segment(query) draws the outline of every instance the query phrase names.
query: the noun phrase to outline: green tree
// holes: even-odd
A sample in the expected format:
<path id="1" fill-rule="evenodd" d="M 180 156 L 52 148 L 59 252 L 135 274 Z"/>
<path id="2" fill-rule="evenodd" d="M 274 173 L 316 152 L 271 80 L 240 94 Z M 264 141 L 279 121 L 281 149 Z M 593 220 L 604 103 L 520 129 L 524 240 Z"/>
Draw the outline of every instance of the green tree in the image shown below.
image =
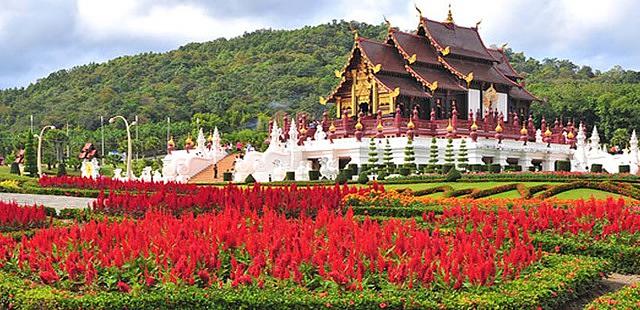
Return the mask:
<path id="1" fill-rule="evenodd" d="M 630 137 L 627 129 L 625 128 L 619 128 L 614 131 L 611 140 L 611 146 L 617 146 L 619 150 L 623 150 L 629 146 L 629 141 Z"/>
<path id="2" fill-rule="evenodd" d="M 458 150 L 458 157 L 457 159 L 458 167 L 465 169 L 467 165 L 468 161 L 468 153 L 466 145 L 466 139 L 463 138 L 460 143 Z"/>
<path id="3" fill-rule="evenodd" d="M 375 140 L 375 138 L 371 138 L 370 141 L 369 148 L 369 152 L 368 154 L 369 158 L 368 160 L 370 168 L 372 169 L 377 165 L 379 160 L 378 149 Z"/>
<path id="4" fill-rule="evenodd" d="M 389 139 L 386 139 L 383 157 L 383 160 L 386 167 L 391 167 L 393 164 L 393 155 Z"/>
<path id="5" fill-rule="evenodd" d="M 25 171 L 29 176 L 33 177 L 37 177 L 38 169 L 37 164 L 37 160 L 36 147 L 33 135 L 27 135 L 27 141 L 25 145 Z"/>
<path id="6" fill-rule="evenodd" d="M 445 149 L 445 157 L 444 159 L 447 164 L 452 164 L 455 162 L 453 146 L 453 139 L 449 138 Z"/>
<path id="7" fill-rule="evenodd" d="M 414 147 L 412 141 L 412 139 L 408 139 L 404 152 L 404 167 L 411 170 L 415 170 L 415 158 Z"/>
<path id="8" fill-rule="evenodd" d="M 431 141 L 430 150 L 430 156 L 429 163 L 432 165 L 436 165 L 438 162 L 438 157 L 439 153 L 437 143 L 437 141 L 435 137 L 433 137 Z"/>

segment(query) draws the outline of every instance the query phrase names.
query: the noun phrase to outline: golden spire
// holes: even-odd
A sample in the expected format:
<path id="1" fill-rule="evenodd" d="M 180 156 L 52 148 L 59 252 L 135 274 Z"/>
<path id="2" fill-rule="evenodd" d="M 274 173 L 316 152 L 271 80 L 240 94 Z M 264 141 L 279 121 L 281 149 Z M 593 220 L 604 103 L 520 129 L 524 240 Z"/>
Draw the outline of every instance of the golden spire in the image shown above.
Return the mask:
<path id="1" fill-rule="evenodd" d="M 573 131 L 569 131 L 568 135 L 567 133 L 567 138 L 571 140 L 575 137 L 574 136 Z"/>
<path id="2" fill-rule="evenodd" d="M 175 146 L 175 143 L 173 139 L 173 136 L 171 136 L 167 143 L 168 143 L 168 145 L 172 147 Z"/>
<path id="3" fill-rule="evenodd" d="M 453 128 L 454 129 L 452 125 L 451 119 L 448 120 L 448 125 L 446 129 L 448 133 L 449 133 L 453 132 Z"/>
<path id="4" fill-rule="evenodd" d="M 389 32 L 393 31 L 392 30 L 392 26 L 390 22 L 386 17 L 386 16 L 383 15 L 383 19 L 386 25 L 387 25 L 388 31 Z"/>
<path id="5" fill-rule="evenodd" d="M 329 126 L 329 131 L 333 133 L 334 132 L 336 131 L 336 127 L 333 121 L 332 120 L 330 127 Z"/>
<path id="6" fill-rule="evenodd" d="M 528 131 L 525 126 L 523 122 L 522 130 L 521 128 L 520 133 L 523 136 L 528 135 Z"/>
<path id="7" fill-rule="evenodd" d="M 193 141 L 190 134 L 189 134 L 187 138 L 185 140 L 185 145 L 192 145 L 193 143 Z"/>
<path id="8" fill-rule="evenodd" d="M 407 125 L 408 129 L 414 129 L 415 127 L 415 123 L 414 125 L 413 121 L 411 116 Z"/>
<path id="9" fill-rule="evenodd" d="M 495 130 L 497 133 L 501 133 L 503 130 L 502 126 L 501 125 L 499 121 L 495 129 Z"/>
<path id="10" fill-rule="evenodd" d="M 361 129 L 362 131 L 363 126 L 361 122 L 361 118 L 359 116 L 358 119 L 356 126 L 355 124 L 355 129 L 360 131 Z"/>
<path id="11" fill-rule="evenodd" d="M 453 24 L 454 22 L 454 20 L 452 14 L 451 4 L 449 4 L 449 8 L 447 17 L 446 22 L 446 23 Z"/>
<path id="12" fill-rule="evenodd" d="M 208 142 L 212 142 L 213 140 L 213 136 L 211 130 L 207 139 Z"/>
<path id="13" fill-rule="evenodd" d="M 550 126 L 548 126 L 544 134 L 547 138 L 548 137 L 552 136 L 552 133 L 550 129 Z"/>
<path id="14" fill-rule="evenodd" d="M 382 122 L 382 120 L 379 120 L 377 126 L 377 130 L 378 132 L 382 132 L 384 128 Z"/>
<path id="15" fill-rule="evenodd" d="M 423 16 L 422 11 L 418 8 L 417 4 L 414 3 L 414 6 L 416 10 L 419 14 L 420 18 L 424 17 Z"/>
<path id="16" fill-rule="evenodd" d="M 477 131 L 478 129 L 478 125 L 476 124 L 476 120 L 474 119 L 472 124 L 470 128 L 473 131 Z"/>

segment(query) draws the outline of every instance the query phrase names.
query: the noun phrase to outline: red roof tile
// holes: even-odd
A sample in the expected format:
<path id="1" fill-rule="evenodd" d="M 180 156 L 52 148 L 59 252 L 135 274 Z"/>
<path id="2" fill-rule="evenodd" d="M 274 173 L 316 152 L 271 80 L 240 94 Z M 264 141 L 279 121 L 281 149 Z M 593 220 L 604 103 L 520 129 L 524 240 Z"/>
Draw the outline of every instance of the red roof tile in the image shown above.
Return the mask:
<path id="1" fill-rule="evenodd" d="M 429 41 L 426 37 L 399 31 L 392 31 L 391 36 L 392 40 L 396 43 L 397 47 L 400 51 L 405 53 L 405 57 L 410 57 L 415 54 L 416 56 L 416 62 L 439 65 L 437 58 L 437 54 L 435 50 L 431 45 Z"/>
<path id="2" fill-rule="evenodd" d="M 501 72 L 506 76 L 515 80 L 523 78 L 510 64 L 508 59 L 505 54 L 501 50 L 493 49 L 487 49 L 490 53 L 495 59 L 499 61 L 499 62 L 496 66 L 500 72 Z"/>
<path id="3" fill-rule="evenodd" d="M 396 51 L 395 47 L 389 44 L 382 43 L 363 38 L 359 38 L 358 42 L 360 49 L 366 58 L 370 61 L 373 66 L 381 64 L 381 71 L 405 74 L 407 73 L 404 67 L 404 61 L 401 55 Z"/>
<path id="4" fill-rule="evenodd" d="M 475 28 L 462 27 L 454 24 L 446 24 L 430 20 L 422 17 L 421 24 L 425 29 L 427 36 L 433 39 L 438 46 L 443 49 L 449 46 L 451 54 L 464 56 L 479 59 L 490 61 L 496 60 L 490 55 Z"/>
<path id="5" fill-rule="evenodd" d="M 383 74 L 376 74 L 375 76 L 377 80 L 381 83 L 388 89 L 392 91 L 396 88 L 400 88 L 400 93 L 401 95 L 417 97 L 425 98 L 429 98 L 432 96 L 423 90 L 425 89 L 419 84 L 411 77 L 402 77 Z"/>

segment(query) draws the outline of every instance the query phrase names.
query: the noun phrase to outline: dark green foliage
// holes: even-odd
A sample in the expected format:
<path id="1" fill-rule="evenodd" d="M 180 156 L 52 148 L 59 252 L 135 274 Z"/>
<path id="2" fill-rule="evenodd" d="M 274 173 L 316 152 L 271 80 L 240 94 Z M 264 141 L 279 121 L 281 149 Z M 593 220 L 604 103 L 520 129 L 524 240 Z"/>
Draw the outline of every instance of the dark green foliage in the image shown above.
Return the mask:
<path id="1" fill-rule="evenodd" d="M 590 171 L 593 173 L 602 173 L 603 171 L 603 165 L 601 164 L 592 164 Z"/>
<path id="2" fill-rule="evenodd" d="M 628 165 L 620 165 L 619 168 L 619 173 L 630 173 L 630 166 Z"/>
<path id="3" fill-rule="evenodd" d="M 369 151 L 368 155 L 369 157 L 368 161 L 371 166 L 373 166 L 377 164 L 379 159 L 377 147 L 376 142 L 374 138 L 371 138 L 370 141 L 369 147 Z"/>
<path id="4" fill-rule="evenodd" d="M 358 175 L 359 171 L 358 166 L 357 164 L 349 164 L 347 168 L 351 170 L 351 176 L 356 175 Z"/>
<path id="5" fill-rule="evenodd" d="M 233 176 L 231 172 L 224 172 L 223 175 L 223 181 L 227 182 L 231 182 L 233 180 Z"/>
<path id="6" fill-rule="evenodd" d="M 389 139 L 386 139 L 383 157 L 384 164 L 388 166 L 392 164 L 393 164 L 393 156 L 391 148 Z"/>
<path id="7" fill-rule="evenodd" d="M 252 184 L 256 182 L 255 178 L 250 174 L 245 178 L 245 183 L 250 184 Z"/>
<path id="8" fill-rule="evenodd" d="M 399 169 L 399 174 L 403 176 L 408 176 L 410 173 L 410 169 L 408 167 L 404 167 L 404 166 L 400 168 Z"/>
<path id="9" fill-rule="evenodd" d="M 285 175 L 285 179 L 283 180 L 288 181 L 294 181 L 295 179 L 295 172 L 293 171 L 287 171 Z"/>
<path id="10" fill-rule="evenodd" d="M 14 162 L 12 164 L 11 162 L 10 172 L 11 174 L 20 175 L 20 171 L 19 164 Z"/>
<path id="11" fill-rule="evenodd" d="M 404 163 L 403 168 L 407 169 L 409 171 L 407 175 L 412 173 L 415 172 L 415 154 L 412 139 L 408 139 L 404 152 Z M 402 170 L 401 169 L 400 174 L 404 175 Z"/>
<path id="12" fill-rule="evenodd" d="M 452 164 L 455 162 L 453 146 L 453 139 L 449 138 L 445 149 L 445 159 L 444 159 L 447 164 Z"/>
<path id="13" fill-rule="evenodd" d="M 377 180 L 383 180 L 387 177 L 387 173 L 383 170 L 381 170 L 379 174 L 377 176 Z"/>
<path id="14" fill-rule="evenodd" d="M 442 165 L 442 167 L 443 168 L 439 169 L 441 173 L 446 174 L 451 170 L 455 168 L 455 165 L 451 163 L 449 163 Z"/>
<path id="15" fill-rule="evenodd" d="M 430 150 L 430 156 L 429 163 L 433 165 L 434 165 L 438 163 L 438 150 L 437 141 L 435 137 L 433 137 L 431 141 Z"/>
<path id="16" fill-rule="evenodd" d="M 57 177 L 58 176 L 63 176 L 67 175 L 66 168 L 66 164 L 64 160 L 58 163 Z"/>
<path id="17" fill-rule="evenodd" d="M 491 173 L 500 173 L 501 171 L 501 165 L 499 164 L 491 164 L 487 165 L 487 171 Z"/>
<path id="18" fill-rule="evenodd" d="M 320 176 L 320 172 L 316 170 L 311 170 L 307 173 L 309 173 L 309 180 L 312 181 L 319 180 Z"/>
<path id="19" fill-rule="evenodd" d="M 446 181 L 449 182 L 455 182 L 459 180 L 462 176 L 460 172 L 454 167 L 450 169 L 446 175 Z"/>
<path id="20" fill-rule="evenodd" d="M 28 135 L 27 140 L 25 147 L 25 173 L 32 177 L 37 177 L 38 168 L 37 163 L 36 143 L 34 139 L 33 135 Z"/>
<path id="21" fill-rule="evenodd" d="M 468 153 L 466 145 L 466 139 L 462 138 L 458 150 L 457 159 L 458 167 L 463 168 L 461 169 L 466 169 L 466 168 L 468 161 Z"/>
<path id="22" fill-rule="evenodd" d="M 556 161 L 555 164 L 555 171 L 560 171 L 567 172 L 571 171 L 571 168 L 570 161 Z"/>
<path id="23" fill-rule="evenodd" d="M 367 184 L 369 180 L 367 173 L 363 171 L 358 176 L 357 182 L 360 184 Z"/>
<path id="24" fill-rule="evenodd" d="M 335 181 L 336 181 L 337 184 L 344 184 L 348 182 L 351 179 L 350 170 L 342 169 L 344 170 L 340 170 L 340 172 L 337 176 Z"/>

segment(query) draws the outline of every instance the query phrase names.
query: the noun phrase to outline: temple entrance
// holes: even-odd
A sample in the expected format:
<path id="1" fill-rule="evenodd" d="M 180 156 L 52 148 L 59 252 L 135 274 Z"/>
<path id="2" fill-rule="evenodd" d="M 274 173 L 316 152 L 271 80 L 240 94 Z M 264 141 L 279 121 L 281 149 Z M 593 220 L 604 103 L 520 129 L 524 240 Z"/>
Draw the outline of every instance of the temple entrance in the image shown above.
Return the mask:
<path id="1" fill-rule="evenodd" d="M 483 158 L 482 156 L 482 162 L 487 165 L 493 163 L 493 157 L 484 156 Z"/>
<path id="2" fill-rule="evenodd" d="M 369 112 L 369 104 L 365 102 L 361 102 L 360 104 L 359 102 L 359 107 L 358 111 L 359 113 L 361 112 L 365 115 L 371 114 Z"/>
<path id="3" fill-rule="evenodd" d="M 311 170 L 319 171 L 320 170 L 320 166 L 319 159 L 317 158 L 309 158 L 308 161 L 310 161 Z"/>
<path id="4" fill-rule="evenodd" d="M 542 171 L 542 163 L 543 161 L 539 159 L 534 159 L 531 161 L 534 171 Z"/>

